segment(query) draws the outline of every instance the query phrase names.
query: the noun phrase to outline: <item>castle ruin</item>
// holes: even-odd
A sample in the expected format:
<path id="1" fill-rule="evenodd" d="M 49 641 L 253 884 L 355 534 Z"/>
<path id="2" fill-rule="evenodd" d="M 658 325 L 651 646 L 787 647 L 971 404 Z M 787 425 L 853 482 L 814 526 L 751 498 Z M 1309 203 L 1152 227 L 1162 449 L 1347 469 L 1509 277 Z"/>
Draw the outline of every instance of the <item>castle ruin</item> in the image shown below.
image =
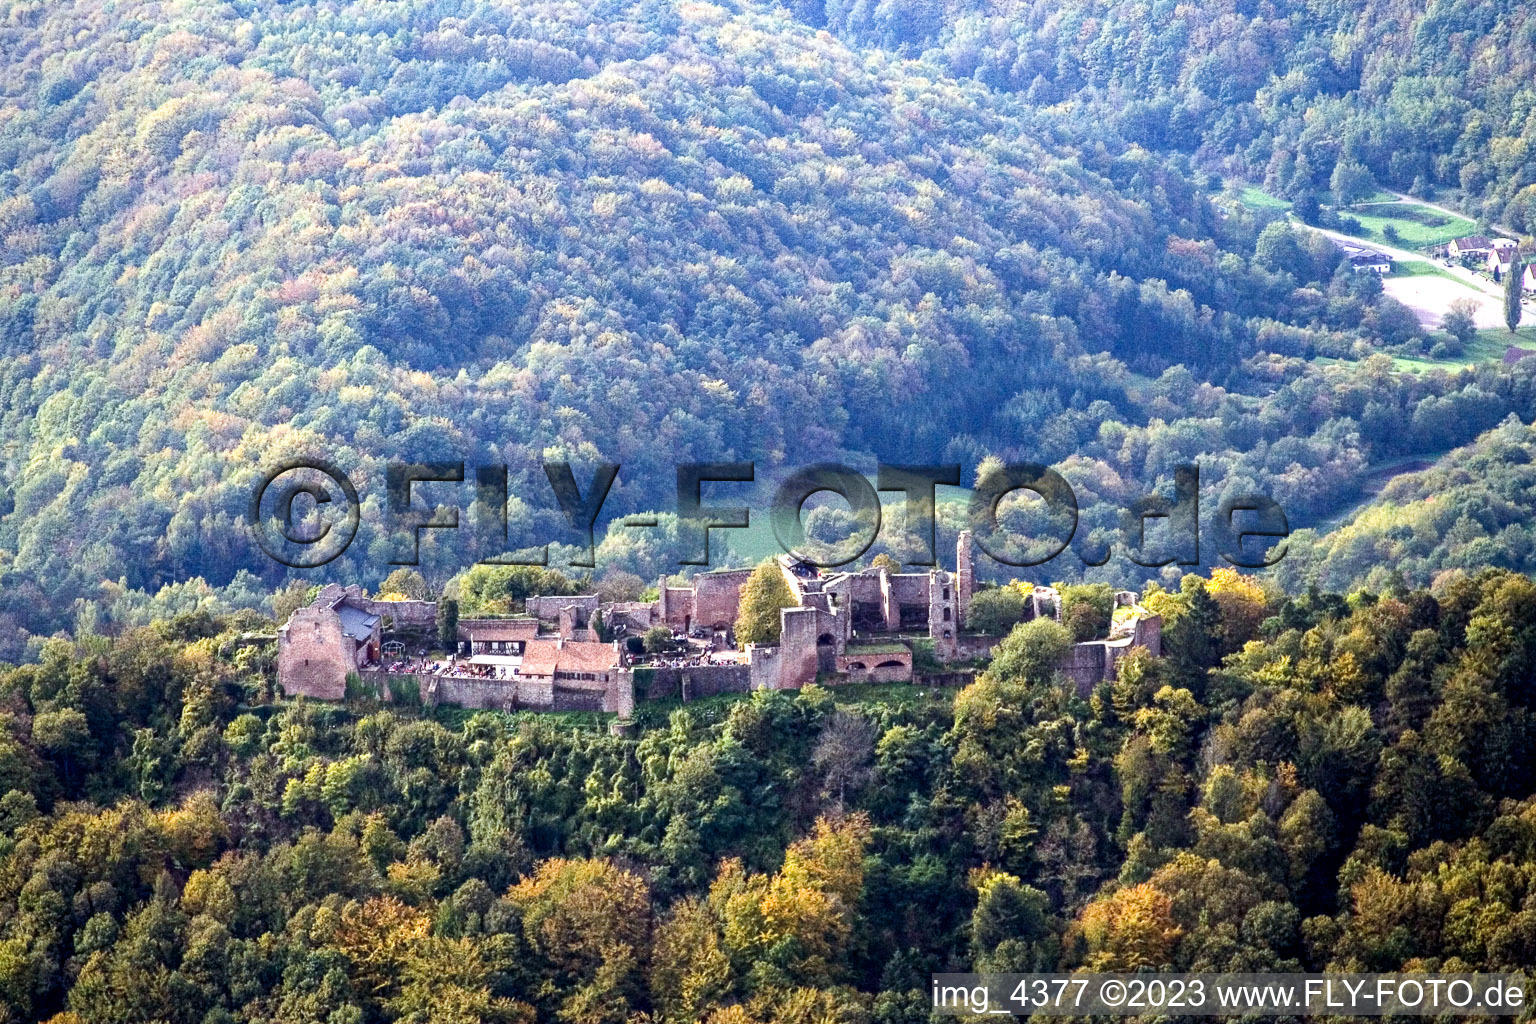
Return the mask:
<path id="1" fill-rule="evenodd" d="M 480 708 L 609 711 L 627 717 L 636 699 L 636 671 L 645 673 L 644 697 L 676 693 L 687 699 L 695 677 L 713 692 L 800 688 L 816 681 L 898 683 L 914 679 L 914 646 L 926 639 L 941 665 L 985 659 L 1002 638 L 966 630 L 965 615 L 975 591 L 972 537 L 965 531 L 957 537 L 955 569 L 893 574 L 885 567 L 826 573 L 785 555 L 776 560 L 796 604 L 780 610 L 780 638 L 776 644 L 748 644 L 744 663 L 693 662 L 690 667 L 637 665 L 623 640 L 662 624 L 682 638 L 703 637 L 705 649 L 726 645 L 733 630 L 742 590 L 753 569 L 730 569 L 699 573 L 682 586 L 661 578 L 654 602 L 603 603 L 596 595 L 528 597 L 522 617 L 461 619 L 450 665 L 402 662 L 382 639 L 385 630 L 430 627 L 437 616 L 435 602 L 370 600 L 357 587 L 325 586 L 310 606 L 297 610 L 279 632 L 278 677 L 284 693 L 332 700 L 344 697 L 352 674 L 379 676 L 387 693 L 390 674 L 406 671 L 420 678 L 422 698 Z M 1118 659 L 1135 646 L 1160 654 L 1160 618 L 1141 609 L 1133 592 L 1116 594 L 1118 614 L 1107 638 L 1074 644 L 1059 669 L 1082 695 L 1115 674 Z M 1025 620 L 1061 616 L 1061 597 L 1052 587 L 1034 586 L 1027 595 Z M 597 620 L 622 639 L 602 642 Z"/>

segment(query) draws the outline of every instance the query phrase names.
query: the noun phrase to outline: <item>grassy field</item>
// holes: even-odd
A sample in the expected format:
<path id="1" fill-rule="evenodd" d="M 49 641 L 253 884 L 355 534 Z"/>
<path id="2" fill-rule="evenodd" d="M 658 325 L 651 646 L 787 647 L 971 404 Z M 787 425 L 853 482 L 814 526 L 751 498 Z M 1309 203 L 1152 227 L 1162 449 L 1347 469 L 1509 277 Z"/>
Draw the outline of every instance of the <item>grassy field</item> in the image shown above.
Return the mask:
<path id="1" fill-rule="evenodd" d="M 1239 200 L 1243 205 L 1253 209 L 1289 210 L 1291 206 L 1290 202 L 1271 195 L 1256 187 L 1249 186 L 1242 189 L 1239 194 Z"/>
<path id="2" fill-rule="evenodd" d="M 1422 248 L 1446 243 L 1453 239 L 1475 233 L 1476 223 L 1464 217 L 1454 217 L 1436 210 L 1410 203 L 1389 203 L 1351 208 L 1341 213 L 1353 218 L 1363 226 L 1359 237 L 1409 248 Z M 1388 225 L 1395 229 L 1397 236 L 1395 242 L 1383 233 Z"/>
<path id="3" fill-rule="evenodd" d="M 1421 372 L 1438 369 L 1452 372 L 1480 364 L 1501 361 L 1508 346 L 1514 345 L 1525 348 L 1536 348 L 1536 325 L 1522 325 L 1513 336 L 1505 328 L 1485 329 L 1477 332 L 1477 337 L 1462 355 L 1446 359 L 1434 359 L 1427 357 L 1394 357 L 1394 369 Z"/>
<path id="4" fill-rule="evenodd" d="M 1501 360 L 1507 348 L 1512 345 L 1524 348 L 1536 348 L 1536 325 L 1522 325 L 1513 336 L 1504 328 L 1479 330 L 1475 339 L 1462 355 L 1453 358 L 1437 359 L 1426 356 L 1392 356 L 1393 371 L 1426 372 L 1435 370 L 1454 372 Z M 1353 365 L 1357 360 L 1332 357 L 1319 357 L 1311 361 L 1318 365 Z"/>
<path id="5" fill-rule="evenodd" d="M 1454 238 L 1475 233 L 1476 225 L 1472 220 L 1448 214 L 1412 203 L 1383 201 L 1393 199 L 1389 194 L 1378 192 L 1363 204 L 1340 211 L 1341 215 L 1353 218 L 1361 224 L 1361 231 L 1354 236 L 1365 240 L 1397 245 L 1407 248 L 1422 248 L 1443 244 Z M 1292 204 L 1255 186 L 1246 186 L 1237 193 L 1239 201 L 1249 209 L 1289 210 Z M 1384 231 L 1390 225 L 1398 235 L 1395 241 L 1386 237 Z"/>

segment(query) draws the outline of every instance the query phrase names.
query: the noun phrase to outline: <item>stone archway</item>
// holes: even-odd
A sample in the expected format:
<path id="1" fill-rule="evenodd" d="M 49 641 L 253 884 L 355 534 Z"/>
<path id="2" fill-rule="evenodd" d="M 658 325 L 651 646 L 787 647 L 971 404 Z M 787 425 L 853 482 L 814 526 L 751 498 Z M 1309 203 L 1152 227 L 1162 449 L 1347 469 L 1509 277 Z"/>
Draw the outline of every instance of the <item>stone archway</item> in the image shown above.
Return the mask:
<path id="1" fill-rule="evenodd" d="M 836 672 L 836 639 L 830 632 L 824 632 L 818 636 L 816 645 L 818 672 Z"/>

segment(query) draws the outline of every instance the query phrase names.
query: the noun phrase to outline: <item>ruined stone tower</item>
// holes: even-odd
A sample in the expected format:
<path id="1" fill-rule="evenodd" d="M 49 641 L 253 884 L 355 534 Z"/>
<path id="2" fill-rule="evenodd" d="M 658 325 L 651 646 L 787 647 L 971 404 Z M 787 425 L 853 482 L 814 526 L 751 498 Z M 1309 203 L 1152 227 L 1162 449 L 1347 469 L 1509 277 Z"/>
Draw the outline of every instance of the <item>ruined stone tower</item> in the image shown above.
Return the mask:
<path id="1" fill-rule="evenodd" d="M 934 643 L 935 656 L 942 662 L 954 661 L 958 656 L 958 643 L 959 623 L 956 611 L 956 576 L 941 569 L 933 569 L 929 575 L 929 607 L 928 632 Z"/>
<path id="2" fill-rule="evenodd" d="M 957 541 L 956 582 L 956 595 L 955 614 L 957 627 L 963 627 L 963 619 L 968 610 L 973 591 L 973 578 L 974 570 L 972 550 L 972 534 L 968 529 L 959 533 Z"/>

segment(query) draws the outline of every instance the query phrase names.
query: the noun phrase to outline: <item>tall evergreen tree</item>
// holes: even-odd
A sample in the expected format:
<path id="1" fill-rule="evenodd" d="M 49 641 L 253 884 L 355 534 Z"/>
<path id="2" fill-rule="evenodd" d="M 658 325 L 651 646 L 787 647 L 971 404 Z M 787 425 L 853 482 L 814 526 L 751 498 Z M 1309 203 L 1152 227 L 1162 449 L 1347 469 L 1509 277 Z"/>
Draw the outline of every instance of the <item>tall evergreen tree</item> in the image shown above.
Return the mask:
<path id="1" fill-rule="evenodd" d="M 452 652 L 457 650 L 457 629 L 459 614 L 458 600 L 444 598 L 438 605 L 436 621 L 439 643 L 445 650 Z"/>
<path id="2" fill-rule="evenodd" d="M 1519 260 L 1514 260 L 1505 279 L 1504 311 L 1506 324 L 1511 333 L 1515 332 L 1520 322 L 1522 313 L 1521 300 L 1521 284 L 1525 269 Z"/>
<path id="3" fill-rule="evenodd" d="M 1219 640 L 1222 626 L 1221 608 L 1208 591 L 1203 580 L 1186 578 L 1184 590 L 1188 600 L 1188 610 L 1163 632 L 1163 650 L 1173 666 L 1176 679 L 1193 690 L 1198 696 L 1202 695 L 1206 671 L 1220 663 L 1221 653 Z"/>

